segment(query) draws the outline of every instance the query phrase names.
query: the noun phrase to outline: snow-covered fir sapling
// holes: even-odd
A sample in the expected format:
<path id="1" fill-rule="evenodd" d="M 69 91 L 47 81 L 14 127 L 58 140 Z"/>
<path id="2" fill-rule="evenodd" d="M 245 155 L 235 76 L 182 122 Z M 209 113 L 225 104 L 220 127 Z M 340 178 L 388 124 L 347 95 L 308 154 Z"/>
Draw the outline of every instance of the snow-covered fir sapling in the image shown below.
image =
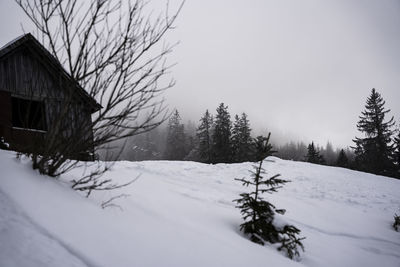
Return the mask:
<path id="1" fill-rule="evenodd" d="M 242 178 L 234 180 L 241 181 L 245 187 L 250 186 L 254 187 L 254 191 L 250 193 L 243 193 L 239 195 L 242 197 L 233 201 L 237 203 L 236 207 L 240 209 L 243 216 L 244 223 L 240 224 L 240 230 L 250 237 L 250 241 L 263 245 L 267 242 L 272 243 L 280 243 L 278 251 L 285 251 L 288 257 L 292 259 L 300 256 L 299 247 L 304 251 L 304 247 L 301 240 L 305 239 L 297 237 L 301 230 L 292 225 L 278 226 L 274 224 L 275 213 L 284 214 L 285 209 L 278 209 L 272 204 L 262 198 L 262 194 L 277 192 L 277 189 L 281 188 L 283 184 L 289 182 L 288 180 L 280 179 L 280 173 L 272 176 L 268 178 L 263 177 L 266 173 L 262 166 L 263 162 L 265 158 L 272 155 L 275 151 L 272 150 L 272 146 L 269 142 L 270 136 L 269 132 L 268 137 L 260 136 L 254 140 L 258 164 L 254 166 L 254 171 L 251 171 L 251 179 Z"/>
<path id="2" fill-rule="evenodd" d="M 400 215 L 395 214 L 394 216 L 394 220 L 393 227 L 396 231 L 399 231 L 400 227 Z"/>

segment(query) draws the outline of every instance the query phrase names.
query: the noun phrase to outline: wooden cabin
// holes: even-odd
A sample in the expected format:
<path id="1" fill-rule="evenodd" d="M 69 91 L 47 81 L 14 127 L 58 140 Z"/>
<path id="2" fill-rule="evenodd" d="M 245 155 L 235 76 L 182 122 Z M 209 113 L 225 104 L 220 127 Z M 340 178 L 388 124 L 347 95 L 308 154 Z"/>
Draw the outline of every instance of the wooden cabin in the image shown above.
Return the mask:
<path id="1" fill-rule="evenodd" d="M 57 59 L 48 52 L 32 35 L 28 33 L 14 40 L 0 48 L 0 137 L 8 144 L 10 149 L 25 152 L 36 147 L 39 142 L 46 142 L 46 136 L 54 125 L 59 125 L 62 119 L 62 134 L 66 140 L 85 127 L 84 141 L 93 141 L 92 123 L 91 116 L 94 112 L 98 111 L 101 107 L 64 69 Z M 68 108 L 66 113 L 61 110 Z M 63 117 L 59 114 L 69 114 Z"/>

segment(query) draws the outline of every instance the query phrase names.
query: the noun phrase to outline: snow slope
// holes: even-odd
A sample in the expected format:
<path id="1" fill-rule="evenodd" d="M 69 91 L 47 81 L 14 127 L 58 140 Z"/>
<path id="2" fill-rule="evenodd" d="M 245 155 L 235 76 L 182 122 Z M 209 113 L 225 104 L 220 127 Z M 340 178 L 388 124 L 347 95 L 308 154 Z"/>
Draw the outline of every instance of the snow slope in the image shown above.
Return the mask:
<path id="1" fill-rule="evenodd" d="M 250 242 L 238 231 L 242 218 L 232 202 L 244 189 L 234 178 L 248 176 L 251 163 L 207 165 L 191 162 L 150 161 L 146 162 L 117 162 L 106 176 L 122 183 L 142 174 L 135 183 L 118 191 L 97 193 L 88 199 L 70 189 L 67 181 L 79 175 L 84 168 L 78 169 L 56 181 L 39 175 L 30 168 L 29 162 L 17 160 L 13 152 L 0 151 L 0 267 L 15 266 L 177 266 L 319 266 L 371 266 L 400 267 L 400 235 L 391 228 L 394 213 L 400 210 L 400 180 L 337 168 L 281 160 L 276 158 L 264 166 L 270 174 L 281 173 L 283 178 L 293 180 L 277 193 L 266 196 L 278 208 L 284 208 L 288 211 L 283 218 L 301 229 L 306 250 L 300 262 L 291 261 L 270 245 L 264 247 Z M 110 197 L 122 193 L 131 195 L 116 201 L 123 209 L 113 208 L 101 209 L 99 204 Z"/>

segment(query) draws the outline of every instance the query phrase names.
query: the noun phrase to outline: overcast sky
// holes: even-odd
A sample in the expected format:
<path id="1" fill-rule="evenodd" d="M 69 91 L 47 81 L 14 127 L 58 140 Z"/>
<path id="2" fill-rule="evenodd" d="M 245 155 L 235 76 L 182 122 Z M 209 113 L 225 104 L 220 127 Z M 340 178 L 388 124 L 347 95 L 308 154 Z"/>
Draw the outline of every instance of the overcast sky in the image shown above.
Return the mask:
<path id="1" fill-rule="evenodd" d="M 313 140 L 323 145 L 329 140 L 336 146 L 348 146 L 357 133 L 356 123 L 371 89 L 375 88 L 382 94 L 396 121 L 400 122 L 400 0 L 366 0 L 320 1 L 302 0 L 284 1 L 250 0 L 187 0 L 176 24 L 177 28 L 167 36 L 170 42 L 181 41 L 169 59 L 179 64 L 172 71 L 178 85 L 165 94 L 168 105 L 179 110 L 184 120 L 190 119 L 197 121 L 207 108 L 213 113 L 220 102 L 227 103 L 232 116 L 236 113 L 246 112 L 254 129 L 271 131 L 276 140 L 303 140 L 307 142 Z M 0 0 L 0 46 L 22 33 L 20 23 L 26 24 L 27 20 L 14 2 L 10 0 Z"/>

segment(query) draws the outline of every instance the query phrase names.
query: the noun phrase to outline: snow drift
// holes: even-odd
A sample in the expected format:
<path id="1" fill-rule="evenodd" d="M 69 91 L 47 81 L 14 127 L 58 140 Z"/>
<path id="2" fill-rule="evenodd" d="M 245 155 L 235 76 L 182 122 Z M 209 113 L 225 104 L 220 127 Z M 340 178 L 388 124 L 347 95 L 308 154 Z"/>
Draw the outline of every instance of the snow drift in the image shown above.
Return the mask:
<path id="1" fill-rule="evenodd" d="M 400 267 L 400 234 L 391 228 L 394 213 L 400 210 L 400 180 L 338 168 L 281 160 L 273 157 L 274 162 L 265 163 L 264 167 L 269 174 L 280 173 L 284 179 L 292 180 L 277 193 L 265 197 L 279 208 L 286 208 L 285 220 L 301 229 L 306 251 L 299 262 L 289 260 L 271 245 L 261 246 L 251 242 L 239 232 L 239 226 L 242 221 L 239 210 L 234 207 L 233 199 L 246 189 L 233 179 L 250 175 L 251 163 L 209 165 L 191 162 L 150 161 L 146 162 L 117 162 L 106 175 L 121 183 L 126 182 L 141 174 L 140 178 L 130 186 L 115 191 L 96 193 L 88 199 L 70 189 L 68 181 L 79 175 L 84 169 L 76 169 L 56 180 L 42 176 L 31 169 L 29 162 L 18 160 L 12 152 L 0 151 L 0 266 L 94 266 L 290 266 L 338 266 Z M 101 209 L 100 203 L 118 194 L 127 194 L 131 196 L 115 200 L 122 209 L 116 208 Z"/>

